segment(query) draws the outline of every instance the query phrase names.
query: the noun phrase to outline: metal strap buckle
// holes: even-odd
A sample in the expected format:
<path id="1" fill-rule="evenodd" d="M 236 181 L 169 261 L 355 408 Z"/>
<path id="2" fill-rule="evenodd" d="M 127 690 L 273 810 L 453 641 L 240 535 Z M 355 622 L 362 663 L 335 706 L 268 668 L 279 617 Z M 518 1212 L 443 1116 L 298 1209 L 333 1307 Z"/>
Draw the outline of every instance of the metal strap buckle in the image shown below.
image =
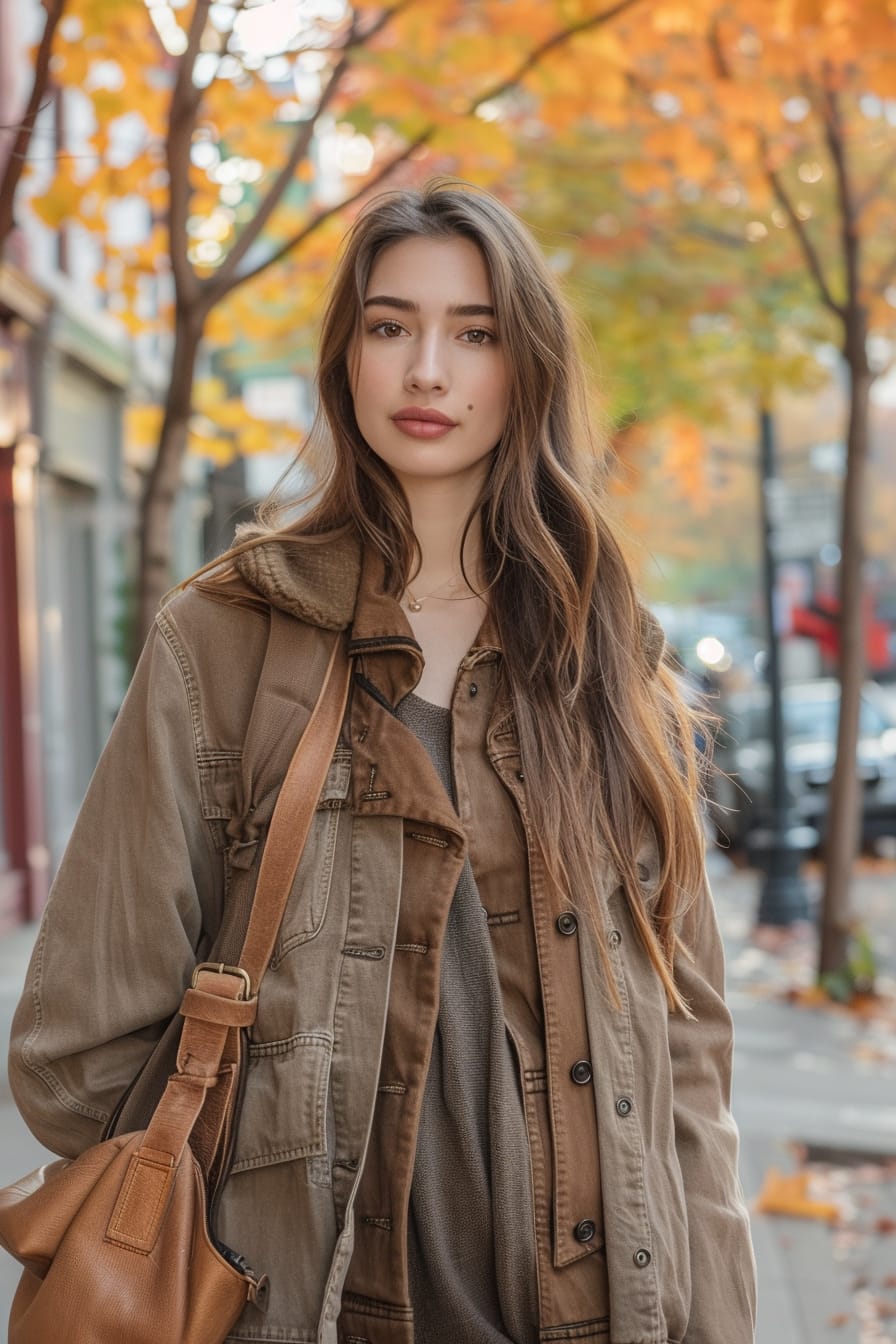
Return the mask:
<path id="1" fill-rule="evenodd" d="M 216 963 L 205 962 L 197 965 L 194 970 L 192 978 L 192 987 L 196 989 L 199 972 L 208 971 L 220 974 L 228 974 L 240 977 L 245 985 L 244 992 L 240 994 L 239 999 L 251 999 L 251 980 L 248 972 L 243 967 Z"/>

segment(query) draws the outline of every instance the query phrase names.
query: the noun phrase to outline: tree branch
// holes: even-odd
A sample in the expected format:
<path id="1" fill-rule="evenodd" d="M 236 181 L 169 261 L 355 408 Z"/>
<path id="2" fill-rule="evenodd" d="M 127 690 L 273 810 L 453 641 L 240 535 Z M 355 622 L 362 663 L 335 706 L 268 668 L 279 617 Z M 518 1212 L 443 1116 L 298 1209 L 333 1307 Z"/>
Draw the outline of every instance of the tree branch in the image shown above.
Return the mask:
<path id="1" fill-rule="evenodd" d="M 765 163 L 764 170 L 765 176 L 778 202 L 787 216 L 807 265 L 817 285 L 822 301 L 841 321 L 845 321 L 845 308 L 836 301 L 826 278 L 819 254 L 803 220 L 799 216 L 792 200 L 778 172 L 771 167 L 769 160 L 769 148 L 766 136 L 757 129 L 757 137 Z M 715 21 L 711 27 L 708 41 L 718 79 L 733 82 L 735 77 L 722 41 L 719 22 Z"/>
<path id="2" fill-rule="evenodd" d="M 798 214 L 791 198 L 784 186 L 779 174 L 766 163 L 765 172 L 766 178 L 772 188 L 776 198 L 788 217 L 807 265 L 818 287 L 823 303 L 842 321 L 845 317 L 845 308 L 835 299 L 827 281 L 818 252 L 806 228 L 805 223 Z M 766 146 L 763 138 L 761 142 L 764 151 Z"/>
<path id="3" fill-rule="evenodd" d="M 423 129 L 407 146 L 384 165 L 356 191 L 335 205 L 320 211 L 265 260 L 241 275 L 230 274 L 228 283 L 219 294 L 217 282 L 224 268 L 220 268 L 213 281 L 216 302 L 236 287 L 255 278 L 289 254 L 328 219 L 355 203 L 384 181 L 418 149 L 429 142 L 439 129 L 434 123 Z M 600 14 L 578 22 L 545 40 L 524 60 L 513 74 L 474 98 L 461 116 L 474 115 L 483 104 L 509 91 L 536 65 L 549 53 L 581 33 L 610 21 L 643 0 L 620 0 L 617 4 Z M 401 0 L 385 16 L 386 22 L 415 1 Z M 383 24 L 378 24 L 375 31 L 380 31 Z M 231 253 L 224 265 L 229 266 Z"/>
<path id="4" fill-rule="evenodd" d="M 253 218 L 237 239 L 222 265 L 207 283 L 207 293 L 212 304 L 218 302 L 247 276 L 237 276 L 237 267 L 261 233 L 292 181 L 296 170 L 308 153 L 316 126 L 321 116 L 333 99 L 350 62 L 348 53 L 365 45 L 382 32 L 398 14 L 412 5 L 417 0 L 399 0 L 396 4 L 385 10 L 362 33 L 358 28 L 356 15 L 353 20 L 339 59 L 333 69 L 312 116 L 299 126 L 288 158 Z M 274 264 L 271 259 L 262 265 Z"/>
<path id="5" fill-rule="evenodd" d="M 224 262 L 207 284 L 206 288 L 212 303 L 217 302 L 243 279 L 237 275 L 237 267 L 249 249 L 258 238 L 269 219 L 279 204 L 287 188 L 293 180 L 297 168 L 308 153 L 318 120 L 332 100 L 349 65 L 349 58 L 343 54 L 333 68 L 313 115 L 299 125 L 288 157 L 254 215 L 231 248 Z"/>
<path id="6" fill-rule="evenodd" d="M 197 115 L 202 99 L 202 90 L 196 87 L 193 77 L 195 61 L 206 25 L 211 0 L 197 0 L 190 24 L 187 47 L 180 59 L 170 105 L 166 147 L 166 155 L 169 178 L 169 208 L 168 223 L 172 269 L 178 303 L 193 306 L 200 295 L 199 281 L 189 261 L 187 249 L 187 221 L 191 191 L 189 177 L 191 143 Z"/>
<path id="7" fill-rule="evenodd" d="M 582 20 L 554 34 L 537 46 L 512 74 L 476 98 L 471 104 L 466 115 L 471 115 L 485 103 L 501 96 L 513 88 L 551 52 L 582 33 L 603 25 L 638 4 L 642 0 L 620 0 L 607 10 Z"/>
<path id="8" fill-rule="evenodd" d="M 856 310 L 860 302 L 861 279 L 860 270 L 860 241 L 858 232 L 855 202 L 844 140 L 842 120 L 837 92 L 826 84 L 822 89 L 822 113 L 827 147 L 834 166 L 837 185 L 837 197 L 840 210 L 840 234 L 843 253 L 847 292 L 844 319 L 847 312 Z"/>
<path id="9" fill-rule="evenodd" d="M 36 56 L 32 85 L 25 112 L 19 123 L 0 178 L 0 256 L 14 225 L 14 200 L 24 168 L 37 117 L 42 107 L 49 84 L 49 68 L 55 34 L 65 8 L 65 0 L 44 0 L 47 16 Z"/>

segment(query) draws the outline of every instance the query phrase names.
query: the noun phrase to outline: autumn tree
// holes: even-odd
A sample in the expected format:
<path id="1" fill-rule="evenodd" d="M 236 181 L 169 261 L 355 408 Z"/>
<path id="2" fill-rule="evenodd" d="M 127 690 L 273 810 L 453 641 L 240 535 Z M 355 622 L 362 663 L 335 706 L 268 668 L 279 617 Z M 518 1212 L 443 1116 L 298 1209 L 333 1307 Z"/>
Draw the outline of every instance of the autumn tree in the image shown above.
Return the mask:
<path id="1" fill-rule="evenodd" d="M 666 6 L 666 41 L 662 48 L 638 46 L 636 30 L 624 16 L 616 30 L 629 87 L 628 125 L 641 136 L 642 162 L 625 166 L 629 187 L 657 212 L 685 199 L 695 225 L 721 230 L 720 243 L 730 247 L 732 226 L 772 271 L 797 267 L 810 280 L 823 329 L 840 351 L 849 386 L 845 475 L 842 504 L 839 612 L 841 701 L 836 765 L 830 791 L 820 972 L 838 970 L 846 960 L 850 928 L 849 881 L 858 838 L 858 786 L 855 766 L 860 692 L 863 678 L 862 581 L 870 389 L 876 373 L 868 353 L 872 334 L 889 349 L 894 336 L 896 198 L 891 190 L 896 166 L 896 136 L 889 111 L 896 82 L 896 44 L 891 13 L 883 0 L 754 0 L 747 6 L 696 0 L 691 6 Z M 729 220 L 719 217 L 719 207 L 729 204 L 738 210 Z M 751 216 L 744 225 L 740 211 L 746 205 Z"/>

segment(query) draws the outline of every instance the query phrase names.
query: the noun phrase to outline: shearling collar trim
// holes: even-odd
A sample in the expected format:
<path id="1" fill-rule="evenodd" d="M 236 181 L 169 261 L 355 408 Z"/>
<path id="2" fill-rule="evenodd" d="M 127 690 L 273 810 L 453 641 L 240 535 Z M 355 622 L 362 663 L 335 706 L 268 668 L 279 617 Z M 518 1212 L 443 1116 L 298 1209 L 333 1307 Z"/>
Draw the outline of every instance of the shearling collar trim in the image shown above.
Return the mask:
<path id="1" fill-rule="evenodd" d="M 319 538 L 299 537 L 291 539 L 278 536 L 239 555 L 234 562 L 242 578 L 274 606 L 312 624 L 328 630 L 344 630 L 353 622 L 361 565 L 361 545 L 357 536 L 348 530 Z M 247 524 L 237 529 L 237 543 L 263 534 L 255 525 Z"/>

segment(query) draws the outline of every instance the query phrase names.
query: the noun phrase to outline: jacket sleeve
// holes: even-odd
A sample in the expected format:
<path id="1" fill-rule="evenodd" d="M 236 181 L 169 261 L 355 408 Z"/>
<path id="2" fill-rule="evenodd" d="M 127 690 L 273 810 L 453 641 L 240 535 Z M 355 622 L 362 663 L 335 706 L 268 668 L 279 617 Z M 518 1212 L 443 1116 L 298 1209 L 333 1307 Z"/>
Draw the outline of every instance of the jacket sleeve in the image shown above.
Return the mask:
<path id="1" fill-rule="evenodd" d="M 680 1013 L 670 1014 L 669 1037 L 673 1077 L 673 1108 L 676 1144 L 687 1205 L 692 1283 L 691 1313 L 683 1344 L 748 1344 L 754 1340 L 755 1306 L 755 1267 L 748 1218 L 738 1174 L 738 1134 L 730 1109 L 733 1038 L 731 1017 L 724 1001 L 724 960 L 722 944 L 708 883 L 704 882 L 698 897 L 684 917 L 680 934 L 683 946 L 676 959 L 676 981 L 696 1020 L 688 1020 Z"/>
<path id="2" fill-rule="evenodd" d="M 89 787 L 51 892 L 13 1024 L 9 1063 L 10 1088 L 27 1125 L 47 1148 L 71 1157 L 99 1139 L 103 1126 L 177 1009 L 190 978 L 203 925 L 203 909 L 215 909 L 223 879 L 209 824 L 202 815 L 197 756 L 199 718 L 190 698 L 189 671 L 185 657 L 156 625 L 146 644 L 132 682 Z"/>

